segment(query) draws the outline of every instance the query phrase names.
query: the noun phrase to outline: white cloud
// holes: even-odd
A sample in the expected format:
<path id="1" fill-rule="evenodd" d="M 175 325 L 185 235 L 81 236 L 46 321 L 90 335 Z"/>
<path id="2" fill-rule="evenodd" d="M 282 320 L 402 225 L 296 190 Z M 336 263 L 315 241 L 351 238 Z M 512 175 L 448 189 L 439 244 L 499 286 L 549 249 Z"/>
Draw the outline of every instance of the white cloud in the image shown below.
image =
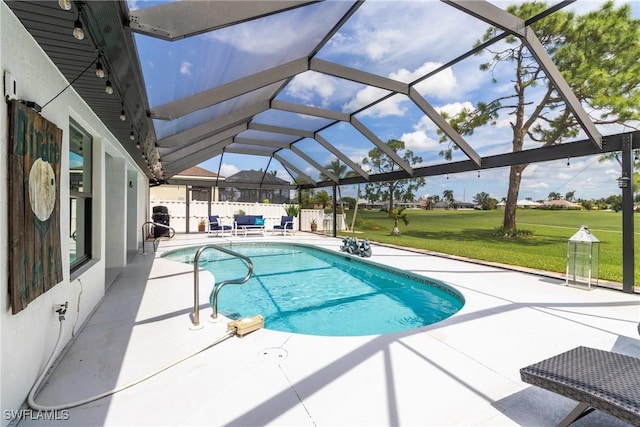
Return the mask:
<path id="1" fill-rule="evenodd" d="M 399 139 L 405 142 L 405 148 L 409 149 L 415 152 L 418 151 L 433 149 L 437 148 L 440 144 L 435 140 L 429 137 L 424 130 L 416 130 L 415 132 L 407 133 L 402 134 Z"/>
<path id="2" fill-rule="evenodd" d="M 234 165 L 230 164 L 223 163 L 220 168 L 220 175 L 224 177 L 228 177 L 240 172 L 240 169 Z"/>
<path id="3" fill-rule="evenodd" d="M 193 64 L 189 62 L 185 61 L 181 63 L 180 70 L 180 74 L 185 75 L 191 75 L 191 68 Z"/>
<path id="4" fill-rule="evenodd" d="M 369 108 L 361 113 L 361 117 L 376 117 L 403 116 L 406 112 L 406 108 L 402 106 L 402 102 L 406 102 L 406 98 L 396 95 Z M 366 87 L 358 92 L 352 100 L 342 106 L 343 111 L 349 113 L 355 111 L 372 102 L 381 98 L 390 92 L 374 87 Z"/>
<path id="5" fill-rule="evenodd" d="M 315 72 L 309 71 L 295 76 L 286 89 L 288 95 L 292 96 L 307 102 L 312 101 L 317 94 L 323 101 L 323 103 L 334 95 L 335 91 L 334 80 L 330 76 Z"/>

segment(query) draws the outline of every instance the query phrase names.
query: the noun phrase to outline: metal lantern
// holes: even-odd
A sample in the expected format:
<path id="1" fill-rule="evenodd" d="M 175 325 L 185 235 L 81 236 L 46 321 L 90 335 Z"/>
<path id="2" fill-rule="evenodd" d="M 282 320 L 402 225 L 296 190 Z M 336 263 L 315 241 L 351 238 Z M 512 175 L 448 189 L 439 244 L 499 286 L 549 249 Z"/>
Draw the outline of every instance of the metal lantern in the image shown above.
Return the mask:
<path id="1" fill-rule="evenodd" d="M 566 284 L 591 289 L 592 284 L 596 286 L 598 281 L 599 259 L 599 240 L 592 234 L 587 226 L 583 225 L 568 241 L 566 275 Z"/>

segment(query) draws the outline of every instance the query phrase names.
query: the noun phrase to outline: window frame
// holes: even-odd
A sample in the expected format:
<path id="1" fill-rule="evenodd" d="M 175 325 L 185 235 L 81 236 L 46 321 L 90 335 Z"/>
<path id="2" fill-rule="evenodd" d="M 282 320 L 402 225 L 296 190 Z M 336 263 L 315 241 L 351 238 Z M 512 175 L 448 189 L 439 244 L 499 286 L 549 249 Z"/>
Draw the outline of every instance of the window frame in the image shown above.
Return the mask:
<path id="1" fill-rule="evenodd" d="M 94 140 L 93 136 L 74 120 L 70 119 L 69 128 L 69 225 L 70 238 L 76 241 L 75 259 L 71 259 L 72 248 L 69 252 L 70 268 L 71 274 L 92 260 L 93 202 L 93 162 Z M 74 177 L 71 160 L 72 152 L 82 157 L 82 179 L 80 188 L 74 188 L 74 183 L 78 181 Z M 79 145 L 80 141 L 76 141 L 74 135 L 81 135 L 81 145 L 90 149 L 74 148 Z M 80 254 L 76 251 L 78 247 L 83 248 Z M 83 215 L 80 222 L 78 217 L 80 212 Z M 74 218 L 76 222 L 75 230 L 73 226 Z M 79 222 L 81 226 L 81 233 L 78 227 Z M 80 155 L 78 151 L 83 151 Z"/>

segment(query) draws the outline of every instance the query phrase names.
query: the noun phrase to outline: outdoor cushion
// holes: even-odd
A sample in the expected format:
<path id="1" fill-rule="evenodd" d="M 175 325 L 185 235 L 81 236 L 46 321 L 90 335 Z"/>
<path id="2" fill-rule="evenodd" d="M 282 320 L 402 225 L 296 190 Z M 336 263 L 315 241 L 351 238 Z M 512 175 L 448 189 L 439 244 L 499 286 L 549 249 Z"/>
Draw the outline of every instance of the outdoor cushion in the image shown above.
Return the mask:
<path id="1" fill-rule="evenodd" d="M 256 225 L 255 222 L 256 218 L 261 218 L 262 220 L 262 215 L 234 215 L 234 219 L 235 223 L 239 226 L 247 226 Z"/>
<path id="2" fill-rule="evenodd" d="M 254 221 L 254 225 L 264 225 L 264 219 L 260 217 L 256 217 Z"/>
<path id="3" fill-rule="evenodd" d="M 274 229 L 291 230 L 293 230 L 293 216 L 283 216 L 282 215 L 280 224 L 274 226 Z"/>

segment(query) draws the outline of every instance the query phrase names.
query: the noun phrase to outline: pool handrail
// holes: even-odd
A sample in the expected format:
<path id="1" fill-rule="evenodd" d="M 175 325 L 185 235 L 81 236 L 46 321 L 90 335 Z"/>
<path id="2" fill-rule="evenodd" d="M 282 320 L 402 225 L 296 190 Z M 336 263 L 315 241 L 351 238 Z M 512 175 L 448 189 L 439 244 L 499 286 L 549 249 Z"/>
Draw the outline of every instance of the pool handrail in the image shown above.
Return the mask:
<path id="1" fill-rule="evenodd" d="M 210 295 L 210 301 L 212 308 L 211 320 L 217 320 L 217 299 L 220 289 L 227 284 L 242 284 L 248 281 L 253 272 L 253 263 L 250 258 L 246 256 L 215 244 L 207 244 L 199 248 L 194 256 L 194 307 L 193 314 L 192 329 L 199 328 L 200 325 L 199 316 L 199 259 L 201 254 L 207 249 L 216 249 L 244 260 L 247 265 L 248 269 L 247 275 L 242 279 L 236 279 L 226 280 L 214 285 L 214 287 Z"/>
<path id="2" fill-rule="evenodd" d="M 158 227 L 165 228 L 169 229 L 169 234 L 168 238 L 170 239 L 175 236 L 175 230 L 171 227 L 164 224 L 158 223 L 152 221 L 148 221 L 143 224 L 141 228 L 142 236 L 142 254 L 145 254 L 145 248 L 146 238 L 147 234 L 145 232 L 145 228 L 149 225 L 153 225 L 154 227 Z M 154 254 L 156 251 L 158 246 L 158 242 L 161 237 L 156 237 L 153 242 Z"/>

